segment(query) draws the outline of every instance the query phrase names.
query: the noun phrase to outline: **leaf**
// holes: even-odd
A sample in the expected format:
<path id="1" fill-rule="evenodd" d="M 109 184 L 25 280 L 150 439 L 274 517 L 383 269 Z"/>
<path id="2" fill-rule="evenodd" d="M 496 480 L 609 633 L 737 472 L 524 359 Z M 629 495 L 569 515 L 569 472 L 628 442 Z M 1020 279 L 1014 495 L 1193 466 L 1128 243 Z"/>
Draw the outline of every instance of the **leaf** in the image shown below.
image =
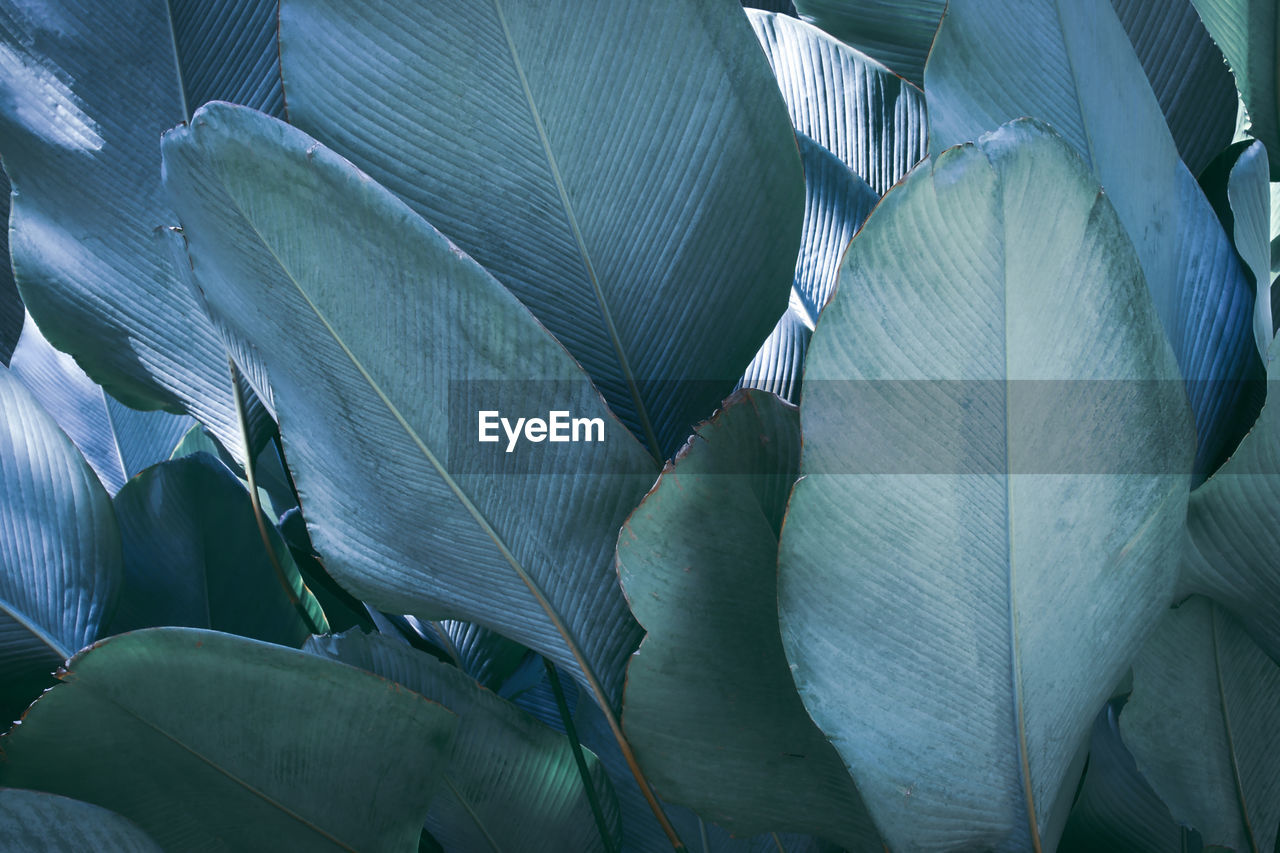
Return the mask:
<path id="1" fill-rule="evenodd" d="M 1242 440 L 1234 455 L 1203 485 L 1192 494 L 1187 515 L 1187 541 L 1181 565 L 1180 598 L 1194 593 L 1209 597 L 1232 612 L 1273 660 L 1280 662 L 1280 579 L 1274 569 L 1280 557 L 1280 407 L 1277 403 L 1277 381 L 1280 377 L 1280 344 L 1273 340 L 1269 355 L 1268 400 L 1251 432 Z"/>
<path id="2" fill-rule="evenodd" d="M 167 850 L 414 850 L 457 723 L 453 713 L 384 679 L 294 650 L 220 633 L 186 628 L 155 628 L 106 639 L 72 659 L 60 685 L 45 694 L 4 739 L 0 781 L 80 799 L 110 809 L 135 822 Z"/>
<path id="3" fill-rule="evenodd" d="M 1243 851 L 1272 851 L 1280 822 L 1280 768 L 1273 759 L 1280 747 L 1280 667 L 1250 640 L 1244 630 L 1211 602 L 1196 597 L 1165 615 L 1135 660 L 1133 694 L 1120 719 L 1120 731 L 1139 768 L 1172 811 L 1175 818 L 1198 829 L 1206 842 Z"/>
<path id="4" fill-rule="evenodd" d="M 442 792 L 435 797 L 426 821 L 427 831 L 450 851 L 492 850 L 558 853 L 604 850 L 567 740 L 475 682 L 457 669 L 381 636 L 352 632 L 339 637 L 314 637 L 305 650 L 379 674 L 456 712 L 460 722 L 448 756 Z M 608 779 L 594 755 L 586 755 L 599 799 L 609 818 L 612 844 L 620 833 L 617 808 Z"/>
<path id="5" fill-rule="evenodd" d="M 880 850 L 879 839 L 836 751 L 810 720 L 796 692 L 777 628 L 777 539 L 789 491 L 800 466 L 799 412 L 771 395 L 745 389 L 735 394 L 711 420 L 701 425 L 624 526 L 618 539 L 618 566 L 624 591 L 647 636 L 629 665 L 623 715 L 624 729 L 656 791 L 737 834 L 750 835 L 781 829 L 812 832 L 854 849 Z"/>
<path id="6" fill-rule="evenodd" d="M 335 154 L 295 129 L 250 110 L 214 103 L 164 139 L 167 179 L 189 240 L 194 269 L 214 314 L 257 348 L 271 375 L 285 445 L 315 544 L 333 576 L 357 596 L 384 611 L 477 622 L 558 660 L 604 701 L 618 702 L 624 663 L 639 639 L 610 565 L 615 531 L 655 477 L 652 459 L 613 417 L 571 357 L 497 281 L 387 192 Z M 473 440 L 478 410 L 490 408 L 526 417 L 556 409 L 603 420 L 604 442 L 526 444 L 519 454 Z"/>
<path id="7" fill-rule="evenodd" d="M 798 404 L 804 356 L 811 332 L 834 287 L 840 259 L 853 236 L 878 200 L 876 193 L 836 157 L 803 134 L 798 132 L 797 139 L 805 172 L 806 203 L 800 255 L 797 262 L 789 307 L 744 374 L 741 385 L 771 392 Z"/>
<path id="8" fill-rule="evenodd" d="M 1205 26 L 1221 50 L 1230 66 L 1250 119 L 1250 133 L 1265 144 L 1270 156 L 1270 173 L 1272 180 L 1280 180 L 1280 84 L 1277 80 L 1276 70 L 1280 65 L 1280 15 L 1273 0 L 1192 0 Z"/>
<path id="9" fill-rule="evenodd" d="M 1270 283 L 1271 207 L 1266 148 L 1256 140 L 1241 153 L 1230 173 L 1228 184 L 1228 196 L 1233 217 L 1233 243 L 1254 279 L 1255 300 L 1253 318 L 1253 331 L 1259 354 L 1265 364 L 1273 337 Z"/>
<path id="10" fill-rule="evenodd" d="M 780 545 L 779 609 L 784 646 L 806 709 L 841 754 L 890 849 L 1053 849 L 1080 771 L 1077 755 L 1094 717 L 1127 665 L 1130 652 L 1169 601 L 1174 581 L 1167 569 L 1179 547 L 1193 437 L 1175 362 L 1152 309 L 1131 244 L 1088 168 L 1060 137 L 1039 123 L 1023 119 L 918 168 L 879 205 L 847 252 L 838 288 L 815 333 L 805 374 L 803 475 L 794 488 Z"/>
<path id="11" fill-rule="evenodd" d="M 0 368 L 0 529 L 6 531 L 0 542 L 0 715 L 12 720 L 49 683 L 49 674 L 76 651 L 96 639 L 101 625 L 111 617 L 122 576 L 120 540 L 109 498 L 79 452 L 8 368 Z"/>
<path id="12" fill-rule="evenodd" d="M 286 0 L 281 7 L 282 66 L 290 121 L 345 156 L 401 198 L 507 286 L 582 364 L 614 410 L 659 460 L 667 457 L 730 390 L 782 312 L 799 242 L 803 205 L 802 172 L 785 111 L 735 0 L 666 0 L 642 8 L 616 3 L 584 15 L 577 5 L 478 0 L 459 5 L 451 16 L 413 0 L 381 0 L 356 6 L 342 0 Z"/>
<path id="13" fill-rule="evenodd" d="M 126 407 L 108 394 L 79 368 L 72 357 L 53 348 L 28 315 L 10 365 L 12 373 L 20 380 L 79 448 L 111 496 L 117 493 L 126 481 L 146 467 L 168 458 L 193 424 L 191 418 L 158 411 L 142 412 Z"/>
<path id="14" fill-rule="evenodd" d="M 329 630 L 322 609 L 303 582 L 286 545 L 272 525 L 264 528 L 274 551 L 275 563 L 268 555 L 248 497 L 241 483 L 223 464 L 205 453 L 158 464 L 127 483 L 113 502 L 120 527 L 124 560 L 124 584 L 110 633 L 121 633 L 143 627 L 178 626 L 212 629 L 297 648 L 311 633 Z"/>
<path id="15" fill-rule="evenodd" d="M 460 670 L 488 689 L 499 692 L 503 685 L 525 662 L 529 652 L 525 647 L 476 624 L 454 620 L 442 620 L 423 623 L 412 616 L 407 619 L 426 641 L 441 648 Z"/>
<path id="16" fill-rule="evenodd" d="M 789 17 L 748 10 L 747 14 L 773 70 L 796 130 L 833 153 L 878 194 L 882 194 L 927 154 L 928 124 L 923 93 L 872 59 L 852 49 L 814 27 Z"/>
<path id="17" fill-rule="evenodd" d="M 0 362 L 8 367 L 13 350 L 21 334 L 25 310 L 15 283 L 10 260 L 8 241 L 8 227 L 0 229 L 0 256 L 3 260 L 3 264 L 0 268 Z M 8 223 L 10 206 L 10 188 L 7 176 L 0 168 L 0 222 Z"/>
<path id="18" fill-rule="evenodd" d="M 164 0 L 46 4 L 29 0 L 4 0 L 0 10 L 0 140 L 0 153 L 14 189 L 10 236 L 15 276 L 27 307 L 54 346 L 73 355 L 82 368 L 116 398 L 135 408 L 190 412 L 228 443 L 239 432 L 231 400 L 224 345 L 156 242 L 152 231 L 173 221 L 160 187 L 158 134 L 188 116 L 188 98 L 213 93 L 234 97 L 252 80 L 267 90 L 276 79 L 274 36 L 263 42 L 264 27 L 274 32 L 274 3 L 240 0 L 179 4 L 174 16 Z"/>
<path id="19" fill-rule="evenodd" d="M 11 849 L 38 850 L 48 853 L 79 853 L 86 850 L 93 850 L 99 853 L 160 853 L 160 848 L 143 832 L 127 820 L 100 807 L 44 792 L 5 788 L 0 790 L 0 837 L 4 837 Z"/>
<path id="20" fill-rule="evenodd" d="M 1200 481 L 1228 456 L 1253 418 L 1236 419 L 1236 410 L 1258 365 L 1250 339 L 1253 294 L 1227 238 L 1191 174 L 1180 160 L 1152 91 L 1141 84 L 1142 70 L 1122 28 L 1107 0 L 953 1 L 938 32 L 926 76 L 932 134 L 929 150 L 936 153 L 1020 116 L 1032 116 L 1051 124 L 1082 155 L 1098 177 L 1135 246 L 1150 291 L 1188 387 L 1200 439 L 1195 470 Z"/>
<path id="21" fill-rule="evenodd" d="M 797 0 L 797 9 L 802 19 L 821 28 L 835 37 L 884 64 L 916 86 L 923 86 L 925 63 L 947 0 L 826 0 Z"/>

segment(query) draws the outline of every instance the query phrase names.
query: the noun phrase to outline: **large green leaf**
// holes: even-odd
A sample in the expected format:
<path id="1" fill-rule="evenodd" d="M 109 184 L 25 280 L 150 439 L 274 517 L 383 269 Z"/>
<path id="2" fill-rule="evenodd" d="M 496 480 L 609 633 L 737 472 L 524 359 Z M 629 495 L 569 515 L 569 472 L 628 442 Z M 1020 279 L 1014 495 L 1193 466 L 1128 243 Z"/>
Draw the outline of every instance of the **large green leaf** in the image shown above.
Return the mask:
<path id="1" fill-rule="evenodd" d="M 1259 371 L 1256 348 L 1251 345 L 1253 295 L 1232 246 L 1191 173 L 1181 161 L 1151 89 L 1143 84 L 1142 68 L 1109 2 L 1102 0 L 953 0 L 938 33 L 925 77 L 931 124 L 930 150 L 936 153 L 1022 115 L 1049 122 L 1089 162 L 1134 244 L 1156 308 L 1188 386 L 1199 437 L 1196 472 L 1201 479 L 1222 463 L 1249 425 L 1238 423 L 1236 409 L 1244 394 L 1244 381 Z"/>
<path id="2" fill-rule="evenodd" d="M 475 621 L 553 657 L 576 674 L 603 701 L 618 702 L 625 661 L 639 639 L 611 567 L 616 531 L 656 475 L 653 460 L 609 412 L 577 363 L 504 287 L 391 194 L 302 132 L 251 110 L 214 103 L 164 139 L 166 175 L 187 234 L 195 272 L 213 313 L 257 348 L 270 373 L 287 452 L 314 541 L 331 574 L 361 598 L 385 611 Z M 476 440 L 478 409 L 529 418 L 555 409 L 602 420 L 603 442 L 526 444 L 514 453 Z"/>
<path id="3" fill-rule="evenodd" d="M 882 194 L 927 154 L 928 121 L 922 92 L 871 58 L 839 42 L 817 28 L 786 16 L 748 10 L 748 17 L 770 63 L 796 129 L 837 156 L 878 194 Z"/>
<path id="4" fill-rule="evenodd" d="M 470 254 L 524 302 L 585 368 L 619 417 L 661 458 L 666 458 L 731 389 L 782 312 L 796 257 L 803 209 L 803 177 L 783 105 L 735 0 L 678 0 L 600 5 L 587 13 L 576 4 L 470 0 L 443 14 L 437 7 L 410 0 L 354 4 L 341 0 L 284 0 L 281 10 L 282 65 L 290 121 L 359 165 Z"/>
<path id="5" fill-rule="evenodd" d="M 1280 82 L 1277 78 L 1280 67 L 1280 11 L 1273 0 L 1192 0 L 1205 26 L 1225 56 L 1232 70 L 1250 120 L 1250 133 L 1265 144 L 1270 157 L 1270 173 L 1273 180 L 1280 180 Z"/>
<path id="6" fill-rule="evenodd" d="M 0 540 L 0 714 L 10 720 L 48 684 L 50 673 L 75 652 L 95 640 L 114 607 L 122 573 L 120 538 L 109 498 L 82 455 L 8 368 L 0 368 L 0 528 L 4 533 Z"/>
<path id="7" fill-rule="evenodd" d="M 257 0 L 220 0 L 204 3 L 158 0 L 124 0 L 107 4 L 90 0 L 52 4 L 28 0 L 3 0 L 0 15 L 0 151 L 14 191 L 10 243 L 18 285 L 29 310 L 53 345 L 71 354 L 94 380 L 130 406 L 190 411 L 231 445 L 237 430 L 224 345 L 154 239 L 153 230 L 174 220 L 161 189 L 158 135 L 187 116 L 194 97 L 258 96 L 254 106 L 266 106 L 275 80 L 274 3 Z"/>
<path id="8" fill-rule="evenodd" d="M 880 850 L 879 838 L 837 753 L 810 720 L 795 690 L 777 627 L 777 539 L 790 489 L 799 469 L 800 435 L 798 411 L 761 391 L 740 391 L 708 422 L 701 425 L 624 526 L 618 539 L 618 565 L 624 591 L 647 636 L 629 665 L 623 715 L 624 729 L 657 792 L 740 835 L 783 829 L 812 832 L 857 850 Z"/>
<path id="9" fill-rule="evenodd" d="M 881 202 L 849 249 L 837 291 L 814 335 L 805 376 L 804 455 L 781 540 L 779 602 L 784 645 L 806 708 L 843 757 L 891 849 L 1053 849 L 1078 779 L 1077 751 L 1140 639 L 1169 601 L 1186 500 L 1193 433 L 1173 357 L 1152 308 L 1132 246 L 1087 166 L 1058 135 L 1037 122 L 1022 120 L 919 168 Z"/>
<path id="10" fill-rule="evenodd" d="M 101 807 L 44 792 L 15 789 L 0 789 L 0 836 L 11 850 L 42 851 L 46 853 L 79 853 L 90 850 L 100 853 L 160 853 L 160 848 L 143 832 L 127 820 Z"/>
<path id="11" fill-rule="evenodd" d="M 165 848 L 185 851 L 414 850 L 458 720 L 449 710 L 371 674 L 294 650 L 215 632 L 183 628 L 157 628 L 106 639 L 72 659 L 60 685 L 45 694 L 3 740 L 0 783 L 58 793 L 108 808 L 135 822 Z"/>
<path id="12" fill-rule="evenodd" d="M 815 25 L 860 51 L 876 59 L 917 86 L 923 85 L 925 64 L 947 0 L 825 0 L 796 0 L 797 10 L 803 20 Z"/>
<path id="13" fill-rule="evenodd" d="M 201 453 L 151 467 L 129 482 L 114 498 L 124 557 L 124 580 L 119 604 L 110 625 L 111 634 L 152 626 L 183 626 L 213 629 L 297 648 L 311 634 L 328 630 L 323 611 L 303 582 L 286 545 L 270 523 L 260 530 L 247 492 L 227 467 L 207 454 Z M 269 538 L 275 559 L 268 555 L 262 536 Z"/>
<path id="14" fill-rule="evenodd" d="M 1120 719 L 1120 731 L 1138 766 L 1177 820 L 1198 829 L 1205 842 L 1237 850 L 1270 853 L 1274 847 L 1280 822 L 1280 767 L 1274 758 L 1280 753 L 1280 667 L 1258 648 L 1237 623 L 1209 601 L 1195 597 L 1164 617 L 1134 662 L 1133 694 Z"/>
<path id="15" fill-rule="evenodd" d="M 379 674 L 454 711 L 460 719 L 443 774 L 445 785 L 433 801 L 426 822 L 427 831 L 448 850 L 462 852 L 491 850 L 527 853 L 567 853 L 605 849 L 567 739 L 481 686 L 458 669 L 384 637 L 351 632 L 339 637 L 316 637 L 308 642 L 306 650 Z M 617 805 L 605 773 L 594 755 L 586 753 L 588 768 L 609 827 L 610 845 L 615 848 L 620 834 Z"/>
<path id="16" fill-rule="evenodd" d="M 191 418 L 158 411 L 141 412 L 124 406 L 91 380 L 76 364 L 72 357 L 52 348 L 28 314 L 10 365 L 11 369 L 81 451 L 109 493 L 113 495 L 132 477 L 146 467 L 168 458 L 183 437 L 194 426 Z"/>

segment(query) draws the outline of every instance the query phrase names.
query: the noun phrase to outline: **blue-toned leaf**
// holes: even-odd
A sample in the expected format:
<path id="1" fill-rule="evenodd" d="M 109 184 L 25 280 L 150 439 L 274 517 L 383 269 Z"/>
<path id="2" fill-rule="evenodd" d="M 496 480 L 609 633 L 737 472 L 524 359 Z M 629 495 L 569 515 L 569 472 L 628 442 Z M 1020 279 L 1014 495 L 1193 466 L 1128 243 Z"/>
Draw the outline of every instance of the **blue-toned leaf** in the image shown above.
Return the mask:
<path id="1" fill-rule="evenodd" d="M 11 356 L 21 333 L 24 319 L 25 310 L 14 280 L 9 253 L 8 227 L 10 203 L 10 188 L 7 175 L 0 168 L 0 222 L 6 226 L 0 230 L 0 364 L 9 365 Z"/>
<path id="2" fill-rule="evenodd" d="M 97 853 L 161 853 L 161 849 L 139 828 L 124 818 L 98 806 L 43 792 L 11 788 L 0 789 L 0 835 L 11 850 L 41 851 L 45 853 L 79 853 L 91 850 Z"/>
<path id="3" fill-rule="evenodd" d="M 1261 142 L 1253 141 L 1239 156 L 1230 172 L 1227 191 L 1232 217 L 1233 242 L 1239 254 L 1253 276 L 1255 293 L 1253 331 L 1258 352 L 1265 363 L 1274 336 L 1270 287 L 1272 208 L 1266 149 Z"/>
<path id="4" fill-rule="evenodd" d="M 925 64 L 946 0 L 797 0 L 797 9 L 802 19 L 819 27 L 858 50 L 874 58 L 919 87 L 923 84 Z"/>
<path id="5" fill-rule="evenodd" d="M 1259 364 L 1251 333 L 1253 295 L 1232 247 L 1198 185 L 1181 160 L 1150 87 L 1142 84 L 1142 68 L 1110 4 L 1104 0 L 953 0 L 938 32 L 925 78 L 931 121 L 931 152 L 972 139 L 1008 120 L 1029 115 L 1050 123 L 1087 161 L 1116 210 L 1135 247 L 1159 317 L 1172 344 L 1190 395 L 1199 439 L 1195 474 L 1202 480 L 1231 452 L 1244 430 L 1234 415 Z"/>

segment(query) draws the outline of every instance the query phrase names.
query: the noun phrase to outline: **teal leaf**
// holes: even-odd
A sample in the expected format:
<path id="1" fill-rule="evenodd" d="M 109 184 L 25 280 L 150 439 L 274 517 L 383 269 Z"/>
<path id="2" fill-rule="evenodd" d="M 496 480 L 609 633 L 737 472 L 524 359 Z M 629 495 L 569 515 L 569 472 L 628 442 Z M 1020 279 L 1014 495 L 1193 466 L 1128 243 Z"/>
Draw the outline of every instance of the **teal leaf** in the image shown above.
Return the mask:
<path id="1" fill-rule="evenodd" d="M 0 790 L 0 835 L 11 850 L 38 850 L 47 853 L 80 853 L 89 849 L 100 853 L 160 853 L 160 848 L 139 828 L 120 816 L 94 805 L 43 792 L 8 788 Z"/>
<path id="2" fill-rule="evenodd" d="M 112 397 L 84 373 L 70 356 L 53 348 L 28 315 L 10 365 L 12 373 L 23 383 L 81 451 L 109 493 L 113 496 L 132 477 L 145 468 L 167 458 L 194 424 L 191 418 L 158 411 L 141 412 L 127 407 Z"/>
<path id="3" fill-rule="evenodd" d="M 1209 601 L 1195 597 L 1164 616 L 1134 661 L 1133 693 L 1120 718 L 1120 731 L 1139 768 L 1179 821 L 1198 829 L 1205 842 L 1242 851 L 1272 851 L 1280 824 L 1280 769 L 1273 758 L 1280 749 L 1280 667 L 1253 643 L 1241 626 Z"/>
<path id="4" fill-rule="evenodd" d="M 860 51 L 882 63 L 917 86 L 923 86 L 925 64 L 947 0 L 825 0 L 797 0 L 797 10 L 803 20 L 815 25 Z"/>
<path id="5" fill-rule="evenodd" d="M 623 715 L 624 729 L 650 781 L 664 798 L 684 805 L 736 834 L 751 835 L 782 829 L 811 832 L 855 849 L 879 849 L 879 838 L 837 753 L 811 721 L 796 691 L 777 627 L 777 544 L 788 494 L 799 469 L 800 427 L 798 411 L 770 394 L 745 389 L 732 396 L 712 419 L 702 424 L 623 527 L 618 540 L 618 569 L 632 612 L 648 633 L 628 669 Z"/>
<path id="6" fill-rule="evenodd" d="M 992 0 L 953 0 L 938 32 L 926 75 L 933 153 L 968 140 L 1019 116 L 1032 116 L 1051 124 L 1085 159 L 1098 178 L 1134 244 L 1159 317 L 1170 340 L 1188 388 L 1199 436 L 1196 474 L 1201 481 L 1233 450 L 1243 430 L 1234 414 L 1258 363 L 1251 339 L 1253 296 L 1240 264 L 1208 201 L 1181 160 L 1150 87 L 1142 84 L 1143 70 L 1110 4 L 1104 0 Z"/>
<path id="7" fill-rule="evenodd" d="M 9 369 L 0 367 L 0 529 L 6 531 L 0 542 L 0 715 L 12 720 L 50 681 L 49 675 L 76 651 L 94 641 L 113 611 L 121 578 L 121 544 L 109 497 L 77 449 Z"/>
<path id="8" fill-rule="evenodd" d="M 890 849 L 1053 849 L 1070 805 L 1089 728 L 1140 639 L 1171 599 L 1194 439 L 1177 368 L 1146 293 L 1136 255 L 1113 209 L 1082 159 L 1045 125 L 1024 119 L 940 156 L 886 195 L 848 250 L 835 296 L 815 331 L 805 375 L 802 474 L 793 491 L 780 546 L 779 608 L 784 646 L 806 708 L 837 748 Z"/>
<path id="9" fill-rule="evenodd" d="M 585 15 L 575 4 L 471 0 L 448 14 L 414 0 L 386 0 L 358 5 L 338 0 L 285 0 L 280 11 L 283 74 L 290 121 L 351 160 L 401 198 L 507 286 L 579 361 L 623 422 L 662 460 L 675 451 L 693 427 L 727 395 L 782 312 L 796 259 L 803 209 L 803 178 L 786 111 L 735 0 L 660 0 L 639 13 L 627 4 L 602 6 Z"/>
<path id="10" fill-rule="evenodd" d="M 73 658 L 60 684 L 45 694 L 4 738 L 0 782 L 64 795 L 105 807 L 135 822 L 163 848 L 190 851 L 369 850 L 414 851 L 458 721 L 447 709 L 368 673 L 294 650 L 229 635 L 186 628 L 156 628 L 108 638 Z"/>
<path id="11" fill-rule="evenodd" d="M 1228 199 L 1232 213 L 1233 243 L 1254 279 L 1255 300 L 1253 318 L 1253 332 L 1260 357 L 1266 362 L 1274 334 L 1270 285 L 1272 209 L 1266 149 L 1262 143 L 1254 141 L 1241 153 L 1231 170 L 1228 182 Z"/>
<path id="12" fill-rule="evenodd" d="M 382 636 L 352 632 L 338 637 L 317 637 L 307 642 L 306 651 L 382 675 L 458 714 L 458 728 L 448 755 L 443 788 L 433 801 L 426 822 L 426 830 L 449 851 L 498 850 L 525 853 L 567 853 L 605 850 L 596 825 L 566 738 L 484 688 L 458 669 Z M 586 753 L 589 771 L 607 819 L 611 844 L 616 848 L 620 831 L 617 807 L 608 778 L 594 755 Z"/>
<path id="13" fill-rule="evenodd" d="M 213 314 L 257 349 L 270 374 L 285 446 L 312 538 L 330 573 L 354 594 L 383 611 L 477 622 L 551 657 L 572 671 L 600 701 L 617 704 L 625 661 L 639 640 L 611 564 L 616 531 L 656 476 L 653 460 L 614 417 L 573 359 L 504 287 L 390 193 L 302 132 L 252 110 L 213 103 L 164 139 L 167 179 L 186 232 L 195 272 Z M 526 417 L 556 409 L 602 420 L 603 442 L 525 444 L 518 453 L 475 441 L 478 410 L 490 408 Z"/>
<path id="14" fill-rule="evenodd" d="M 124 563 L 124 583 L 109 633 L 119 633 L 144 627 L 181 626 L 212 629 L 297 648 L 311 634 L 328 630 L 323 611 L 302 580 L 287 546 L 271 523 L 263 528 L 274 552 L 274 562 L 268 554 L 248 496 L 242 484 L 226 466 L 208 454 L 200 453 L 153 466 L 129 482 L 113 499 L 120 530 Z"/>
<path id="15" fill-rule="evenodd" d="M 0 267 L 0 362 L 7 367 L 22 330 L 25 311 L 13 277 L 12 265 L 9 259 L 8 228 L 0 229 L 0 258 L 4 262 Z M 0 168 L 0 222 L 9 223 L 10 188 L 7 176 Z"/>
<path id="16" fill-rule="evenodd" d="M 928 120 L 922 91 L 871 58 L 851 48 L 812 26 L 785 16 L 748 10 L 748 17 L 770 63 L 796 130 L 837 156 L 876 193 L 881 195 L 927 154 Z"/>

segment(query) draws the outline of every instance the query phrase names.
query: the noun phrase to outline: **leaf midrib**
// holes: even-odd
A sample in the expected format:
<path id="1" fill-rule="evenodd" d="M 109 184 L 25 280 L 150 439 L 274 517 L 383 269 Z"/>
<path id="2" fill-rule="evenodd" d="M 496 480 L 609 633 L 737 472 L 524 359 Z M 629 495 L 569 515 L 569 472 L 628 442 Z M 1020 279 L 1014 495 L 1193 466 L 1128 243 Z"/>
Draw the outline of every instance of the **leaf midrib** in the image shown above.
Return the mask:
<path id="1" fill-rule="evenodd" d="M 4 599 L 0 598 L 0 611 L 7 615 L 29 632 L 33 636 L 57 655 L 61 661 L 67 661 L 73 653 L 64 648 L 50 635 L 39 626 L 28 618 L 19 610 Z"/>

